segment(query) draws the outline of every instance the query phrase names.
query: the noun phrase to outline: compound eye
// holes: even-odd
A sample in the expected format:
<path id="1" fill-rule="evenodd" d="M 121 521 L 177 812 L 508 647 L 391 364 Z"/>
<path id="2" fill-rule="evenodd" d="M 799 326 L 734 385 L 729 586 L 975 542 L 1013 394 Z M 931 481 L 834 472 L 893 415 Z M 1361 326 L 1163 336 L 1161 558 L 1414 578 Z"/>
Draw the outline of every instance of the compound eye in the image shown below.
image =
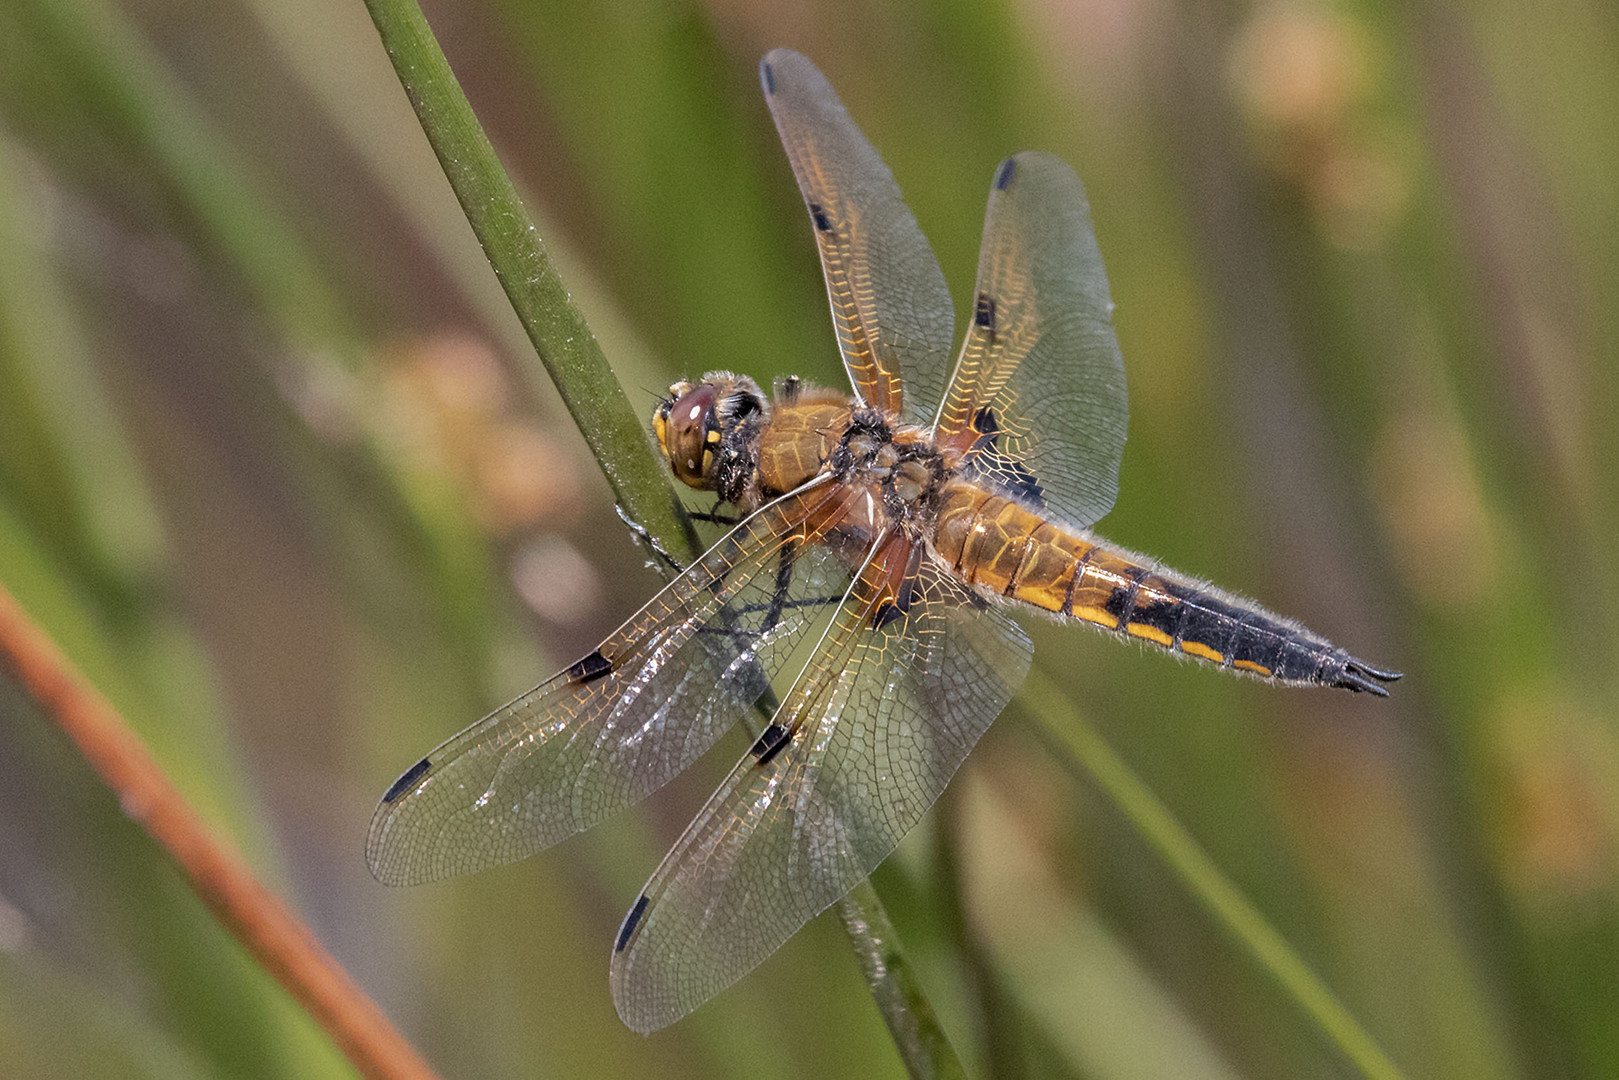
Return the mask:
<path id="1" fill-rule="evenodd" d="M 669 419 L 673 403 L 673 399 L 665 399 L 658 404 L 654 410 L 652 421 L 653 430 L 660 449 L 667 458 L 669 451 Z"/>
<path id="2" fill-rule="evenodd" d="M 712 384 L 702 384 L 680 395 L 654 421 L 662 447 L 676 476 L 691 487 L 706 489 L 708 471 L 714 459 L 712 444 L 718 434 L 715 419 L 717 392 Z"/>

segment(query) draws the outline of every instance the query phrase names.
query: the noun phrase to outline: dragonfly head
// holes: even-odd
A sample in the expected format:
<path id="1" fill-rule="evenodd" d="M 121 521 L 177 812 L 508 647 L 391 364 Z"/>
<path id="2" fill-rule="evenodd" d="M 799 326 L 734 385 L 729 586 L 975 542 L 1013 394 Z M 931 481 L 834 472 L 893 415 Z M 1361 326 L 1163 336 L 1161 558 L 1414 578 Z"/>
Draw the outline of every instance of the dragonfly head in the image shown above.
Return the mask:
<path id="1" fill-rule="evenodd" d="M 723 496 L 727 494 L 723 474 L 734 470 L 739 455 L 751 456 L 754 435 L 766 418 L 769 404 L 753 379 L 727 372 L 709 372 L 698 384 L 682 381 L 671 384 L 667 397 L 660 401 L 653 414 L 653 428 L 660 448 L 676 477 L 694 489 L 718 491 Z"/>

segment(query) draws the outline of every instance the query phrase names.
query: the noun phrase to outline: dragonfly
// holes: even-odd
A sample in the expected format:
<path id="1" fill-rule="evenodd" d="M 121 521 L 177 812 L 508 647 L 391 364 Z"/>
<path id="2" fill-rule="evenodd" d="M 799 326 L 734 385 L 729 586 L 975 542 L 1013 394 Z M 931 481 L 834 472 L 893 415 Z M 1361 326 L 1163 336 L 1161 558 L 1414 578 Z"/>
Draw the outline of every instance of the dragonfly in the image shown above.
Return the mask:
<path id="1" fill-rule="evenodd" d="M 994 170 L 968 329 L 954 351 L 954 307 L 939 265 L 890 172 L 821 73 L 804 55 L 778 48 L 760 62 L 763 91 L 809 213 L 850 391 L 841 392 L 782 377 L 767 396 L 752 378 L 721 371 L 672 385 L 651 418 L 656 442 L 675 478 L 736 508 L 735 526 L 587 656 L 432 750 L 386 789 L 368 832 L 367 862 L 382 883 L 419 883 L 497 866 L 538 852 L 637 802 L 682 772 L 750 714 L 769 719 L 663 860 L 625 916 L 611 948 L 610 983 L 617 1011 L 629 1028 L 646 1033 L 674 1023 L 752 970 L 801 927 L 864 880 L 920 820 L 1024 679 L 1034 650 L 1014 611 L 1038 611 L 1267 681 L 1385 695 L 1397 673 L 1372 667 L 1291 620 L 1104 541 L 1088 529 L 1113 506 L 1127 425 L 1127 391 L 1110 294 L 1084 191 L 1074 171 L 1053 155 L 1025 151 Z"/>

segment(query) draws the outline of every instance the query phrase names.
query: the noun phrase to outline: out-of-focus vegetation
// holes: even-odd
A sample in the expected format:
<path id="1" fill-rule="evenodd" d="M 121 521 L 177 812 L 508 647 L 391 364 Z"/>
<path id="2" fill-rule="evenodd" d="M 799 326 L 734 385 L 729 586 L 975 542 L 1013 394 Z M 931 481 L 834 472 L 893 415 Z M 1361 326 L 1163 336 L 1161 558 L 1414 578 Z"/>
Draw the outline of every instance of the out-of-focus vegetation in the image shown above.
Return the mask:
<path id="1" fill-rule="evenodd" d="M 1294 615 L 1367 659 L 1408 673 L 1390 701 L 1264 687 L 1054 625 L 1036 624 L 1038 661 L 1409 1075 L 1428 1078 L 1619 1075 L 1619 322 L 1619 22 L 1601 5 L 1263 3 L 683 4 L 487 0 L 428 7 L 435 30 L 638 409 L 675 376 L 715 368 L 840 379 L 808 223 L 756 85 L 758 56 L 789 44 L 819 63 L 897 175 L 960 301 L 968 295 L 990 174 L 1003 154 L 1035 146 L 1069 159 L 1089 186 L 1134 403 L 1119 502 L 1102 532 Z M 753 975 L 674 1029 L 645 1040 L 620 1027 L 607 992 L 607 948 L 636 889 L 742 744 L 728 744 L 645 807 L 515 868 L 409 891 L 374 884 L 360 854 L 369 811 L 389 780 L 439 739 L 587 650 L 656 587 L 472 241 L 359 3 L 0 0 L 0 578 L 130 719 L 175 778 L 448 1076 L 879 1076 L 901 1067 L 833 918 L 820 919 Z M 1088 1077 L 1348 1075 L 1334 1047 L 1071 764 L 1048 729 L 1067 713 L 1029 695 L 999 722 L 934 815 L 875 879 L 946 1029 L 974 1072 Z M 0 1072 L 8 1076 L 324 1076 L 348 1066 L 222 930 L 10 681 L 0 680 Z"/>

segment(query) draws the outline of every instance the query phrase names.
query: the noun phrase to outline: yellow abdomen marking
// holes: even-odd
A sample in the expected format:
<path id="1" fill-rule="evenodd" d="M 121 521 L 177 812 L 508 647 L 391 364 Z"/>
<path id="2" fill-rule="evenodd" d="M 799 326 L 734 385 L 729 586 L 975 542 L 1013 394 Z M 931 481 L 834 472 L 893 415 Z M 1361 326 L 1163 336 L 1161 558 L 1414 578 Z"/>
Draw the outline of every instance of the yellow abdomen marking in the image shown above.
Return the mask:
<path id="1" fill-rule="evenodd" d="M 1172 645 L 1172 639 L 1168 633 L 1156 627 L 1142 623 L 1130 623 L 1125 628 L 1128 633 L 1137 637 L 1152 641 L 1167 648 Z"/>
<path id="2" fill-rule="evenodd" d="M 1224 655 L 1211 647 L 1195 641 L 1182 641 L 1180 645 L 1181 650 L 1189 654 L 1217 663 L 1223 663 L 1225 659 Z"/>
<path id="3" fill-rule="evenodd" d="M 1093 607 L 1075 607 L 1071 611 L 1072 616 L 1079 619 L 1099 625 L 1108 629 L 1117 629 L 1118 623 L 1115 617 L 1101 608 Z"/>

